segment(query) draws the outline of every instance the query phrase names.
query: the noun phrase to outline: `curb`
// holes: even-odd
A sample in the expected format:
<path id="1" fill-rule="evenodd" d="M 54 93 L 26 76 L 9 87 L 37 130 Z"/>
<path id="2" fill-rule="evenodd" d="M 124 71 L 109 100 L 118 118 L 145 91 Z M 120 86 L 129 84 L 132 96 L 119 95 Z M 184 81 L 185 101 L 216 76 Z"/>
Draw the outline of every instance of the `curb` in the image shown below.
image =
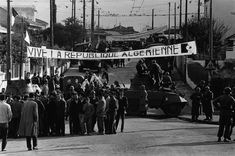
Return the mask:
<path id="1" fill-rule="evenodd" d="M 181 116 L 176 117 L 181 120 L 187 121 L 193 123 L 197 123 L 206 124 L 219 125 L 219 122 L 217 121 L 208 121 L 200 120 L 192 122 L 190 118 L 185 117 Z"/>

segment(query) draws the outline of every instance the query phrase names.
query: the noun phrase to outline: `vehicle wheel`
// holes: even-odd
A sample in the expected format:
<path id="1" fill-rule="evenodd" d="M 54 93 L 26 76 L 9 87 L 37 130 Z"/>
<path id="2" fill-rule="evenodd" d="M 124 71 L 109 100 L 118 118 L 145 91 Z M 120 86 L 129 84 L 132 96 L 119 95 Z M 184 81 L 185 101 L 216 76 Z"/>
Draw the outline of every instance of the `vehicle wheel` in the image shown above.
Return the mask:
<path id="1" fill-rule="evenodd" d="M 161 108 L 166 115 L 171 116 L 176 116 L 180 115 L 182 109 L 182 105 L 177 103 L 176 103 L 174 104 L 173 104 L 161 107 Z"/>

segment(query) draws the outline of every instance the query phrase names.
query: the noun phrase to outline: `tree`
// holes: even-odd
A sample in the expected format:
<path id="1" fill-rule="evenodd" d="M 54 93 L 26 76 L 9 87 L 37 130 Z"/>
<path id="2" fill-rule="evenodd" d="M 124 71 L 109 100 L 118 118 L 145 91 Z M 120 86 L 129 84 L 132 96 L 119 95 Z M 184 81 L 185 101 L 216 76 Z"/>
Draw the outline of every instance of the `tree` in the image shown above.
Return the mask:
<path id="1" fill-rule="evenodd" d="M 210 22 L 209 18 L 201 18 L 199 22 L 197 18 L 192 18 L 188 23 L 188 35 L 189 40 L 196 40 L 197 45 L 198 53 L 201 54 L 209 56 L 209 26 Z M 214 52 L 214 56 L 217 57 L 223 50 L 223 36 L 229 29 L 230 28 L 220 21 L 213 19 L 213 34 Z M 185 38 L 185 29 L 186 31 L 185 24 L 182 29 L 183 31 L 183 35 Z"/>
<path id="2" fill-rule="evenodd" d="M 82 26 L 78 20 L 77 21 L 76 19 L 74 24 L 74 19 L 70 18 L 68 18 L 64 20 L 64 25 L 60 23 L 56 23 L 54 26 L 54 42 L 56 46 L 57 44 L 59 48 L 63 48 L 64 49 L 69 50 L 73 49 L 75 43 L 83 42 L 82 41 Z M 45 40 L 48 40 L 50 32 L 50 28 L 49 28 L 45 30 L 44 29 L 43 35 Z"/>
<path id="3" fill-rule="evenodd" d="M 22 18 L 24 18 L 25 17 L 21 17 L 17 18 L 13 27 L 14 34 L 12 34 L 12 59 L 13 63 L 21 63 L 22 60 L 22 63 L 25 62 L 27 56 L 26 55 L 26 45 L 24 44 L 25 40 L 24 42 L 25 33 L 29 25 L 29 23 L 24 19 L 22 22 Z"/>

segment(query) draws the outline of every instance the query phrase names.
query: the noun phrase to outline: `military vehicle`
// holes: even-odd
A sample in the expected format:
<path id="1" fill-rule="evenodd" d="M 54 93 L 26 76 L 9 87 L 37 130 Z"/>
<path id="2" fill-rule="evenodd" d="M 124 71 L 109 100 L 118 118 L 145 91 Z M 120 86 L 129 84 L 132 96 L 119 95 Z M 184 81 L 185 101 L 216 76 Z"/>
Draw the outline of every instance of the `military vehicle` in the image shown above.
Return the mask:
<path id="1" fill-rule="evenodd" d="M 148 96 L 147 95 L 148 101 L 146 101 L 146 105 L 150 108 L 161 109 L 166 115 L 171 116 L 176 116 L 180 115 L 181 111 L 187 103 L 187 101 L 175 91 L 170 88 L 162 88 L 158 90 L 156 90 L 152 89 L 151 79 L 147 76 L 140 76 L 136 75 L 132 80 L 131 78 L 131 84 L 130 89 L 128 89 L 125 93 L 126 97 L 127 95 L 129 106 L 128 104 L 127 114 L 130 115 L 145 115 L 147 114 L 147 107 L 140 106 L 140 101 L 141 95 L 140 97 L 141 92 L 140 87 L 141 85 L 145 85 Z M 145 110 L 142 109 L 146 108 Z"/>
<path id="2" fill-rule="evenodd" d="M 133 79 L 131 79 L 131 84 L 130 89 L 128 89 L 125 93 L 125 94 L 128 98 L 129 106 L 127 110 L 127 114 L 134 115 L 143 114 L 141 115 L 146 115 L 147 113 L 147 108 L 153 108 L 159 109 L 160 108 L 166 115 L 171 116 L 176 116 L 180 115 L 181 111 L 187 103 L 187 99 L 186 101 L 177 91 L 174 86 L 164 87 L 160 87 L 160 89 L 154 89 L 153 84 L 153 82 L 149 75 L 140 76 L 137 73 Z M 150 68 L 152 59 L 157 60 L 158 64 L 161 66 L 164 71 L 166 71 L 170 68 L 172 68 L 173 61 L 173 57 L 165 57 L 161 58 L 156 58 L 146 59 L 145 61 L 147 66 Z M 145 102 L 148 107 L 146 107 L 140 106 L 140 97 L 141 91 L 140 89 L 142 85 L 146 85 L 145 86 L 148 96 L 147 95 L 148 101 Z M 146 48 L 148 48 L 152 46 L 154 46 L 165 45 L 162 43 L 158 43 L 156 44 L 152 44 L 147 46 Z M 146 108 L 145 110 L 142 109 Z"/>

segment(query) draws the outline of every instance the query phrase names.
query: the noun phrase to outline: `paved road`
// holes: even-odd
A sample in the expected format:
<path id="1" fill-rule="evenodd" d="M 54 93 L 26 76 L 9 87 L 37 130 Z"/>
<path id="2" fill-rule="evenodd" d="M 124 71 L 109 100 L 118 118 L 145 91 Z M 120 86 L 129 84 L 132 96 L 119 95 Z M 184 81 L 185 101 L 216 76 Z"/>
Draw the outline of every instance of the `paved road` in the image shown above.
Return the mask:
<path id="1" fill-rule="evenodd" d="M 71 156 L 75 155 L 88 156 L 92 155 L 101 156 L 121 155 L 125 156 L 162 155 L 170 155 L 174 156 L 181 155 L 179 156 L 186 155 L 233 155 L 235 151 L 234 143 L 217 143 L 216 139 L 217 126 L 213 125 L 189 123 L 175 118 L 166 119 L 161 116 L 156 116 L 152 115 L 148 118 L 131 117 L 126 119 L 126 125 L 124 133 L 120 133 L 118 129 L 118 134 L 114 135 L 103 135 L 81 136 L 50 137 L 44 138 L 39 138 L 39 151 L 26 151 L 25 139 L 9 140 L 6 152 L 0 152 L 0 155 L 19 156 L 30 156 L 34 155 L 47 156 Z"/>
<path id="2" fill-rule="evenodd" d="M 77 136 L 53 137 L 39 138 L 39 151 L 26 151 L 26 144 L 24 139 L 9 140 L 6 152 L 0 152 L 0 156 L 32 156 L 36 155 L 45 156 L 71 156 L 75 155 L 88 156 L 109 156 L 113 155 L 118 156 L 140 156 L 147 155 L 145 156 L 154 155 L 152 156 L 161 155 L 174 156 L 181 155 L 179 156 L 190 155 L 224 155 L 232 155 L 235 153 L 234 142 L 230 143 L 217 143 L 216 141 L 217 125 L 212 125 L 192 123 L 174 118 L 167 118 L 155 115 L 163 112 L 150 109 L 148 118 L 132 117 L 128 117 L 126 120 L 124 133 L 120 133 L 118 129 L 118 134 L 114 135 L 103 135 L 81 136 Z M 116 80 L 125 84 L 129 83 L 129 79 L 133 77 L 135 73 L 135 69 L 134 67 L 137 60 L 133 60 L 124 68 L 110 69 L 110 79 L 111 83 Z M 75 67 L 67 73 L 72 75 L 78 71 Z M 178 87 L 182 86 L 183 90 L 187 92 L 187 86 L 181 83 Z M 66 123 L 66 132 L 68 135 L 69 129 Z"/>

